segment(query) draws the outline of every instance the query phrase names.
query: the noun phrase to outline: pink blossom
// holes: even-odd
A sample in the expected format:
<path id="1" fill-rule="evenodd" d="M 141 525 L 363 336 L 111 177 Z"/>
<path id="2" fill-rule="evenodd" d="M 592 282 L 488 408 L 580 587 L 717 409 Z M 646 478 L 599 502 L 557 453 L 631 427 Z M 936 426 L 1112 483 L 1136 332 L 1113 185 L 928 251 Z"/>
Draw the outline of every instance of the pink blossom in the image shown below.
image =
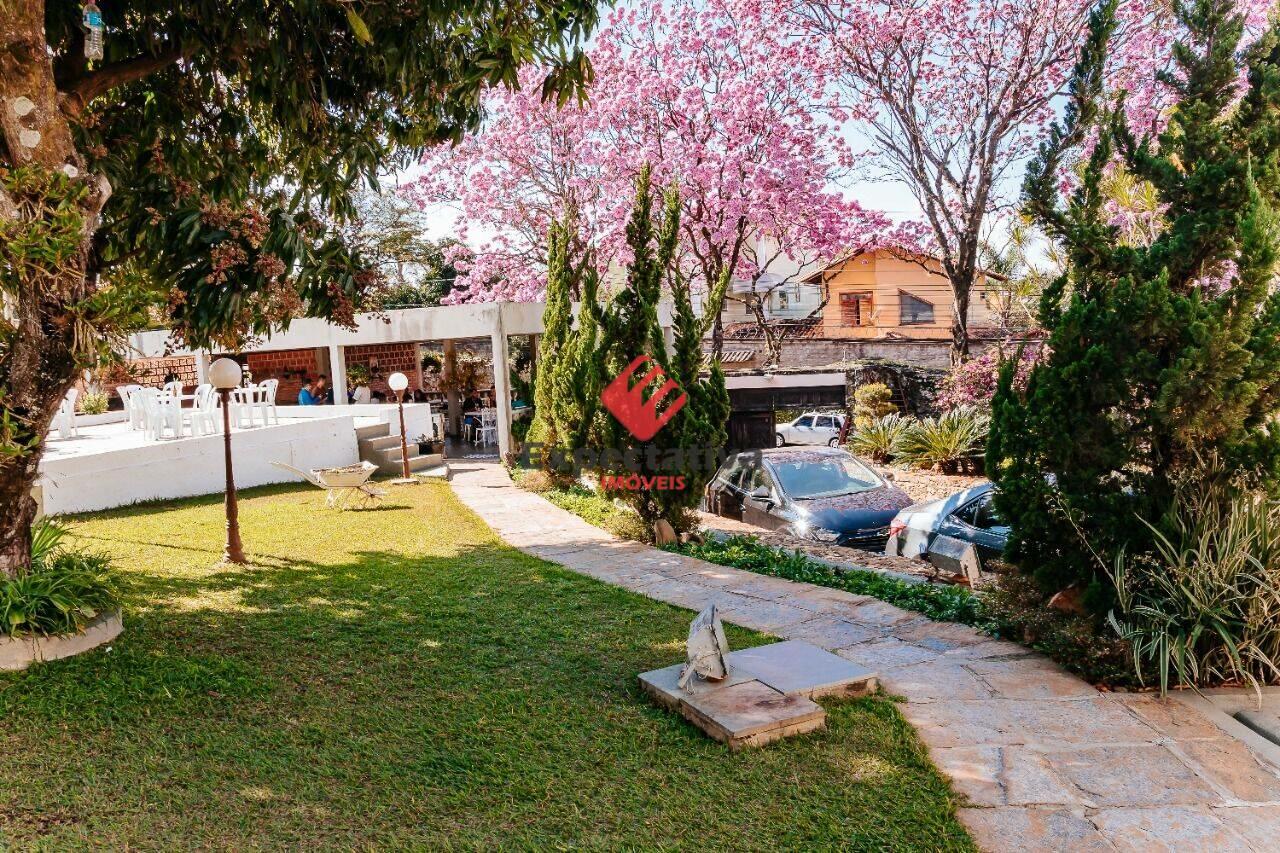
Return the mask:
<path id="1" fill-rule="evenodd" d="M 799 266 L 866 242 L 889 221 L 845 199 L 837 183 L 855 162 L 834 120 L 814 105 L 824 89 L 817 60 L 767 18 L 736 0 L 646 0 L 615 8 L 593 40 L 590 53 L 596 76 L 588 103 L 557 108 L 539 100 L 540 72 L 525 71 L 519 91 L 493 90 L 485 101 L 488 119 L 481 131 L 452 148 L 432 150 L 423 162 L 427 174 L 408 190 L 422 204 L 455 204 L 465 224 L 494 235 L 477 248 L 475 259 L 463 272 L 458 300 L 538 299 L 544 287 L 544 238 L 549 223 L 574 211 L 582 245 L 592 247 L 601 273 L 625 263 L 625 229 L 639 169 L 648 162 L 657 187 L 676 186 L 682 199 L 681 262 L 704 288 L 710 271 L 740 248 L 736 275 L 753 278 L 783 256 Z"/>

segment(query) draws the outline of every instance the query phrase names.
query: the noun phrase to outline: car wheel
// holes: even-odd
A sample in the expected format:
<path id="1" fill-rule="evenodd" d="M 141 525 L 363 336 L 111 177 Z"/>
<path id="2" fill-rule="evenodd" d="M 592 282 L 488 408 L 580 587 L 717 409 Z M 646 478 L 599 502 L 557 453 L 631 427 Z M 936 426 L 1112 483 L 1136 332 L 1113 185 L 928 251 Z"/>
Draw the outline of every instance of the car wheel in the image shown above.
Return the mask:
<path id="1" fill-rule="evenodd" d="M 776 433 L 776 447 L 781 447 L 785 446 L 785 441 L 783 435 L 780 433 Z"/>
<path id="2" fill-rule="evenodd" d="M 833 437 L 828 443 L 829 447 L 835 448 L 839 446 L 839 441 L 838 437 Z"/>

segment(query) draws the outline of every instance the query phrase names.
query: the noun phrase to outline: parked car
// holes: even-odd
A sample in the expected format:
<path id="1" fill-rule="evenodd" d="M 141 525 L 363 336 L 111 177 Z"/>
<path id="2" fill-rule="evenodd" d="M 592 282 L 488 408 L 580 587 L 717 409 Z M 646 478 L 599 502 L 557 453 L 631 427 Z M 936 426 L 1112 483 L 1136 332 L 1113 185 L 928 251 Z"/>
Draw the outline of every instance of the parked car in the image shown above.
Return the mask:
<path id="1" fill-rule="evenodd" d="M 838 446 L 840 433 L 844 423 L 844 415 L 837 413 L 808 412 L 788 423 L 776 427 L 776 447 L 783 447 L 789 445 L 823 445 L 833 447 Z"/>
<path id="2" fill-rule="evenodd" d="M 1006 547 L 1010 529 L 999 516 L 993 504 L 994 486 L 987 482 L 956 493 L 945 498 L 910 506 L 900 511 L 890 524 L 885 550 L 885 555 L 927 558 L 929 547 L 938 536 L 946 536 L 976 545 L 980 559 L 999 558 Z"/>
<path id="3" fill-rule="evenodd" d="M 761 528 L 777 530 L 808 540 L 878 550 L 885 543 L 889 523 L 900 509 L 911 503 L 909 496 L 842 448 L 776 449 L 738 453 L 725 461 L 704 493 L 703 510 Z"/>

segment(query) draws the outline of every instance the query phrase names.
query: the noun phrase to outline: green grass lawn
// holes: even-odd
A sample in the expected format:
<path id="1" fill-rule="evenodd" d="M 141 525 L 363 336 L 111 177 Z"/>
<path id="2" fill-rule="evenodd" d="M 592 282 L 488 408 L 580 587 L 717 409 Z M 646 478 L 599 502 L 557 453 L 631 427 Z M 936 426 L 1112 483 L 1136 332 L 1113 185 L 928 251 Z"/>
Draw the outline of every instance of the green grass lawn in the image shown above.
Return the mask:
<path id="1" fill-rule="evenodd" d="M 127 632 L 110 649 L 0 678 L 0 846 L 195 847 L 675 847 L 915 849 L 973 849 L 953 815 L 953 797 L 893 705 L 883 698 L 829 703 L 829 730 L 736 755 L 641 697 L 635 674 L 680 660 L 690 613 L 570 573 L 502 545 L 441 483 L 396 491 L 377 512 L 327 512 L 318 490 L 280 487 L 248 491 L 241 502 L 242 533 L 255 564 L 247 570 L 216 565 L 223 534 L 221 503 L 209 498 L 102 513 L 76 522 L 77 542 L 115 555 L 125 575 Z M 731 628 L 734 647 L 767 642 L 763 636 Z"/>

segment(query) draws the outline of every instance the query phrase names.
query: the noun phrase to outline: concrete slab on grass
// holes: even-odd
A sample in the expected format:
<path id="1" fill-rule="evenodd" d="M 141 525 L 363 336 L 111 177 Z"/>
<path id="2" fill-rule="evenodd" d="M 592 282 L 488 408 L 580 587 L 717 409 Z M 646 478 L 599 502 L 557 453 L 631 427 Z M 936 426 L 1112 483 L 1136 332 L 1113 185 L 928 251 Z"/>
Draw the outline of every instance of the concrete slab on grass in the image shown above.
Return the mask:
<path id="1" fill-rule="evenodd" d="M 825 726 L 825 711 L 811 700 L 800 696 L 788 696 L 754 679 L 718 689 L 701 692 L 681 700 L 680 712 L 714 739 L 727 744 L 732 749 L 762 745 L 789 736 L 817 730 Z"/>
<path id="2" fill-rule="evenodd" d="M 726 657 L 731 675 L 748 675 L 785 694 L 803 696 L 811 699 L 825 696 L 854 697 L 874 692 L 877 686 L 877 673 L 802 640 L 791 640 L 773 644 L 734 651 Z"/>
<path id="3" fill-rule="evenodd" d="M 694 696 L 698 696 L 730 686 L 752 680 L 752 676 L 731 672 L 724 680 L 717 682 L 707 681 L 695 676 L 690 680 L 687 691 L 678 688 L 678 679 L 684 664 L 676 664 L 671 666 L 641 674 L 639 678 L 642 688 L 660 705 L 670 710 L 679 712 L 682 700 Z"/>
<path id="4" fill-rule="evenodd" d="M 859 697 L 877 689 L 877 674 L 809 643 L 795 640 L 731 652 L 727 657 L 729 673 L 723 681 L 715 682 L 693 678 L 685 691 L 677 686 L 682 665 L 678 664 L 639 675 L 641 687 L 663 707 L 678 712 L 715 739 L 735 748 L 757 746 L 791 735 L 817 730 L 825 725 L 825 711 L 811 700 L 821 696 Z"/>

